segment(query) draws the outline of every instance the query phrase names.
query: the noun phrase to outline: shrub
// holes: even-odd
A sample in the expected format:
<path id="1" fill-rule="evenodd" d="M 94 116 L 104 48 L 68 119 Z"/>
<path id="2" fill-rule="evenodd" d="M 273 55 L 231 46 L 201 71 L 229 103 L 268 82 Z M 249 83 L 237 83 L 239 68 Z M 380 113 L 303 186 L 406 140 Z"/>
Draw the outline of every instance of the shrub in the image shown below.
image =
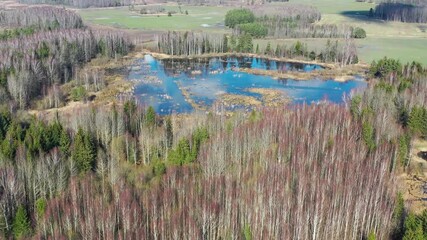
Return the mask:
<path id="1" fill-rule="evenodd" d="M 47 204 L 47 203 L 46 199 L 42 198 L 39 199 L 35 202 L 37 215 L 37 218 L 40 219 L 42 218 L 46 210 Z"/>
<path id="2" fill-rule="evenodd" d="M 361 39 L 366 38 L 366 31 L 362 28 L 357 27 L 353 29 L 352 37 L 357 39 Z"/>
<path id="3" fill-rule="evenodd" d="M 164 174 L 165 172 L 166 174 L 166 166 L 163 162 L 156 160 L 153 164 L 153 173 L 155 176 L 159 176 Z"/>
<path id="4" fill-rule="evenodd" d="M 84 87 L 82 86 L 78 86 L 80 87 L 75 87 L 71 92 L 71 99 L 74 101 L 79 101 L 83 100 L 87 97 L 87 93 Z"/>
<path id="5" fill-rule="evenodd" d="M 251 11 L 248 9 L 236 9 L 228 11 L 225 17 L 225 26 L 232 28 L 240 24 L 251 23 L 255 21 L 255 16 L 252 11 Z"/>

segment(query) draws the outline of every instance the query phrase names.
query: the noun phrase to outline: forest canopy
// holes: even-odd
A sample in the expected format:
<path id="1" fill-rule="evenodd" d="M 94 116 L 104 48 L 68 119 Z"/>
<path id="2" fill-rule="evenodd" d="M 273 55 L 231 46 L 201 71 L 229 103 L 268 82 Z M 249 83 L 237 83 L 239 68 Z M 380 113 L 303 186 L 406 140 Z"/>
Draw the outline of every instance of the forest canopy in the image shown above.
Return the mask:
<path id="1" fill-rule="evenodd" d="M 92 24 L 85 25 L 78 12 L 61 7 L 40 6 L 0 11 L 0 239 L 197 239 L 369 239 L 427 239 L 427 210 L 415 213 L 409 212 L 399 185 L 401 175 L 412 171 L 411 159 L 415 141 L 427 141 L 427 69 L 418 62 L 405 63 L 397 59 L 385 57 L 368 64 L 354 64 L 359 62 L 355 38 L 366 38 L 366 30 L 357 27 L 318 23 L 322 17 L 320 11 L 311 6 L 275 3 L 264 8 L 259 6 L 230 10 L 225 17 L 226 31 L 177 31 L 145 32 L 95 29 Z M 325 91 L 341 91 L 348 83 L 336 83 L 337 88 L 328 88 L 320 78 L 358 76 L 362 88 L 343 96 L 341 105 L 324 99 L 309 103 L 281 103 L 277 106 L 245 108 L 230 112 L 222 102 L 214 102 L 211 108 L 183 114 L 158 115 L 155 110 L 162 101 L 146 107 L 148 95 L 137 98 L 137 81 L 153 83 L 156 93 L 164 99 L 174 99 L 158 90 L 163 83 L 176 85 L 178 96 L 192 95 L 191 88 L 217 95 L 229 86 L 219 81 L 199 88 L 198 81 L 207 82 L 207 75 L 216 81 L 220 73 L 239 82 L 247 80 L 255 88 L 259 78 L 247 78 L 252 64 L 265 65 L 260 73 L 306 75 L 315 78 L 315 86 Z M 21 0 L 21 2 L 57 4 L 75 7 L 104 7 L 130 5 L 134 0 Z M 422 12 L 405 11 L 388 15 L 399 21 L 419 21 Z M 302 85 L 292 76 L 269 80 L 300 92 Z M 309 41 L 300 38 L 329 38 L 314 48 L 309 48 Z M 189 4 L 224 4 L 219 0 L 185 0 Z M 177 14 L 165 11 L 158 19 L 174 21 Z M 403 3 L 412 6 L 424 6 L 421 0 L 408 0 Z M 247 93 L 263 99 L 267 97 L 247 88 Z M 190 73 L 192 78 L 182 82 L 177 78 Z M 154 62 L 146 53 L 165 58 Z M 293 64 L 313 71 L 293 70 Z M 208 68 L 212 56 L 215 56 L 214 68 Z M 185 15 L 182 10 L 180 17 L 190 19 L 192 13 Z M 299 102 L 304 96 L 289 96 Z M 243 2 L 255 4 L 268 1 L 248 1 Z M 205 101 L 204 97 L 196 95 L 198 101 Z M 142 13 L 132 9 L 132 16 Z M 119 8 L 126 12 L 133 7 Z M 163 74 L 154 76 L 150 71 Z"/>
<path id="2" fill-rule="evenodd" d="M 67 10 L 63 8 L 46 6 L 41 7 L 35 6 L 37 7 L 31 7 L 20 9 L 4 10 L 0 10 L 0 26 L 3 26 L 11 28 L 27 27 L 31 27 L 38 30 L 45 30 L 68 29 L 83 28 L 83 22 L 80 16 L 74 12 Z"/>
<path id="3" fill-rule="evenodd" d="M 99 55 L 111 58 L 126 54 L 131 47 L 130 41 L 121 34 L 85 29 L 82 20 L 78 14 L 63 8 L 46 7 L 32 7 L 16 10 L 0 10 L 0 24 L 9 28 L 14 27 L 19 30 L 5 30 L 0 36 L 2 40 L 0 46 L 0 91 L 2 98 L 7 99 L 16 106 L 23 109 L 28 107 L 29 103 L 40 96 L 53 94 L 56 102 L 60 102 L 61 95 L 57 84 L 64 84 L 76 76 L 76 69 Z"/>

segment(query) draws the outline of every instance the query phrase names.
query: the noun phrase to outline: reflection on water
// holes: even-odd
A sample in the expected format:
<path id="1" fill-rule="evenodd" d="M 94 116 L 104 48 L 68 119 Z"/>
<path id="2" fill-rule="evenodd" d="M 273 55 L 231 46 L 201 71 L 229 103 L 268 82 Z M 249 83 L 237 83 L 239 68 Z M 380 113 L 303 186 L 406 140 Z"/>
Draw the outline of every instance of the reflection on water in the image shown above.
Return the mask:
<path id="1" fill-rule="evenodd" d="M 247 68 L 268 70 L 291 71 L 300 71 L 309 72 L 315 70 L 319 70 L 324 69 L 318 65 L 297 63 L 281 62 L 272 60 L 244 57 L 235 58 L 225 57 L 221 58 L 205 58 L 194 60 L 196 59 L 172 59 L 162 60 L 163 69 L 168 76 L 174 76 L 183 73 L 190 77 L 196 73 L 204 72 L 211 73 L 218 73 L 228 69 L 239 68 Z M 145 58 L 152 58 L 150 55 Z"/>
<path id="2" fill-rule="evenodd" d="M 348 94 L 352 89 L 365 87 L 366 83 L 356 79 L 342 83 L 330 80 L 326 81 L 317 79 L 305 81 L 285 80 L 276 80 L 271 77 L 233 71 L 234 68 L 249 68 L 284 71 L 310 71 L 323 69 L 317 65 L 289 63 L 253 58 L 217 58 L 192 60 L 188 59 L 182 60 L 157 60 L 147 54 L 143 59 L 138 59 L 132 67 L 128 78 L 136 83 L 134 93 L 144 104 L 153 106 L 158 113 L 162 114 L 190 112 L 194 109 L 189 101 L 208 106 L 212 105 L 217 100 L 219 95 L 226 93 L 250 96 L 261 99 L 259 94 L 248 91 L 248 88 L 263 88 L 280 90 L 285 95 L 291 98 L 293 103 L 312 103 L 327 99 L 332 102 L 339 103 L 343 101 L 343 93 Z"/>

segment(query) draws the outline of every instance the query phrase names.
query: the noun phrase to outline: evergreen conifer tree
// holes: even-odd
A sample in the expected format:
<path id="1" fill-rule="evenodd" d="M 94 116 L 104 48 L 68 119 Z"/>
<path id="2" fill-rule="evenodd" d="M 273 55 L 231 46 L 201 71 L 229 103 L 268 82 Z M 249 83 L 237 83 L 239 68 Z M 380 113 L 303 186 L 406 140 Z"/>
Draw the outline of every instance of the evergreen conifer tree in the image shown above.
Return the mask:
<path id="1" fill-rule="evenodd" d="M 16 239 L 20 239 L 30 234 L 31 230 L 30 223 L 25 209 L 23 206 L 19 206 L 17 211 L 13 222 L 13 234 Z"/>

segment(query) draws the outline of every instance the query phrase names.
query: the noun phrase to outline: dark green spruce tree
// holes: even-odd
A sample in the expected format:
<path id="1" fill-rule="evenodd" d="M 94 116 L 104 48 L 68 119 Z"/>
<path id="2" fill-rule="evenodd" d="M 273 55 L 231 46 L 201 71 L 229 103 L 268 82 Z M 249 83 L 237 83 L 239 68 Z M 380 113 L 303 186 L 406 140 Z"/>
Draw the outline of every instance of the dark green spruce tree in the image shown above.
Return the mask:
<path id="1" fill-rule="evenodd" d="M 13 234 L 16 240 L 17 239 L 21 239 L 27 236 L 31 233 L 31 228 L 30 224 L 29 219 L 27 216 L 27 212 L 23 206 L 19 206 L 17 211 L 13 222 Z"/>
<path id="2" fill-rule="evenodd" d="M 96 157 L 96 146 L 93 139 L 91 138 L 90 134 L 85 132 L 82 128 L 79 128 L 74 141 L 74 145 L 72 154 L 72 158 L 74 161 L 79 172 L 80 173 L 85 173 L 90 170 L 91 170 L 94 164 Z"/>

